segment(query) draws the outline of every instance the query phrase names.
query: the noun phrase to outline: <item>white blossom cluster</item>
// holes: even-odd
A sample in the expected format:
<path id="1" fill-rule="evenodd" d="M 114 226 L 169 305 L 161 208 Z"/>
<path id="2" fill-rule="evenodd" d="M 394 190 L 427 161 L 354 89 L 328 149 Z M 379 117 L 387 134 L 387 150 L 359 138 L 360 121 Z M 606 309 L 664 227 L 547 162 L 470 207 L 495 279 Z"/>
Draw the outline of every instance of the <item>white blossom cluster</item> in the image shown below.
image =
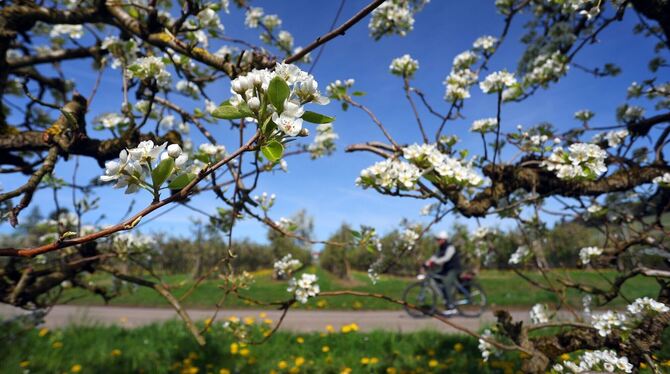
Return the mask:
<path id="1" fill-rule="evenodd" d="M 449 102 L 456 102 L 454 101 L 470 98 L 470 87 L 476 83 L 478 79 L 478 75 L 468 67 L 457 68 L 455 64 L 451 72 L 446 78 L 444 82 L 446 87 L 445 100 Z"/>
<path id="2" fill-rule="evenodd" d="M 487 118 L 483 119 L 475 120 L 471 126 L 470 131 L 473 132 L 485 133 L 490 132 L 497 128 L 498 123 L 496 118 Z"/>
<path id="3" fill-rule="evenodd" d="M 103 41 L 100 49 L 107 50 L 112 57 L 111 68 L 116 69 L 122 66 L 127 66 L 133 63 L 137 58 L 137 54 L 139 51 L 138 45 L 135 39 L 131 38 L 128 40 L 120 40 L 117 36 L 107 36 Z M 107 55 L 103 58 L 106 59 Z"/>
<path id="4" fill-rule="evenodd" d="M 355 82 L 355 79 L 349 79 L 342 81 L 338 79 L 330 83 L 326 88 L 326 92 L 329 97 L 336 99 L 341 99 L 348 89 L 352 87 Z"/>
<path id="5" fill-rule="evenodd" d="M 661 176 L 658 176 L 653 179 L 652 182 L 659 185 L 660 186 L 666 188 L 670 188 L 670 173 L 665 173 Z"/>
<path id="6" fill-rule="evenodd" d="M 629 134 L 628 130 L 625 129 L 621 130 L 615 130 L 603 133 L 596 134 L 593 139 L 593 143 L 599 143 L 603 141 L 606 141 L 609 147 L 616 147 L 620 145 Z"/>
<path id="7" fill-rule="evenodd" d="M 638 106 L 624 105 L 618 109 L 618 115 L 619 119 L 625 123 L 631 123 L 636 122 L 640 120 L 644 117 L 645 112 L 644 108 Z"/>
<path id="8" fill-rule="evenodd" d="M 314 297 L 320 292 L 320 288 L 317 283 L 318 279 L 316 275 L 314 274 L 303 273 L 300 279 L 292 278 L 289 282 L 289 286 L 287 291 L 294 294 L 297 301 L 302 303 L 306 303 L 310 297 Z"/>
<path id="9" fill-rule="evenodd" d="M 58 37 L 62 35 L 66 35 L 73 39 L 80 39 L 83 35 L 83 25 L 58 24 L 52 26 L 49 36 L 53 38 Z"/>
<path id="10" fill-rule="evenodd" d="M 401 232 L 399 239 L 403 248 L 407 250 L 412 250 L 420 236 L 415 229 L 407 228 Z M 381 242 L 378 243 L 381 245 Z"/>
<path id="11" fill-rule="evenodd" d="M 490 74 L 486 77 L 484 81 L 480 82 L 480 87 L 483 92 L 487 94 L 490 93 L 502 92 L 506 88 L 512 87 L 517 84 L 517 82 L 513 74 L 506 71 L 499 71 Z"/>
<path id="12" fill-rule="evenodd" d="M 492 354 L 497 354 L 496 348 L 490 343 L 483 339 L 489 339 L 489 340 L 493 339 L 493 335 L 490 329 L 486 329 L 482 334 L 480 339 L 478 341 L 478 348 L 481 353 L 483 361 L 488 361 L 488 360 Z"/>
<path id="13" fill-rule="evenodd" d="M 199 28 L 207 29 L 211 32 L 223 31 L 224 27 L 221 23 L 218 13 L 214 9 L 207 7 L 201 11 L 197 14 L 197 18 L 199 23 Z"/>
<path id="14" fill-rule="evenodd" d="M 390 0 L 383 3 L 372 12 L 370 21 L 368 27 L 371 36 L 376 40 L 380 39 L 382 36 L 396 34 L 401 36 L 405 36 L 409 32 L 413 30 L 414 21 L 414 15 L 424 7 L 430 0 Z"/>
<path id="15" fill-rule="evenodd" d="M 478 37 L 473 44 L 473 48 L 476 50 L 481 51 L 487 54 L 491 54 L 495 51 L 498 41 L 498 39 L 494 37 L 489 35 Z"/>
<path id="16" fill-rule="evenodd" d="M 531 323 L 536 324 L 540 324 L 549 322 L 549 310 L 546 304 L 535 304 L 530 311 L 530 317 Z"/>
<path id="17" fill-rule="evenodd" d="M 191 172 L 188 162 L 188 155 L 184 153 L 179 145 L 175 144 L 167 145 L 167 142 L 160 145 L 154 145 L 153 141 L 149 140 L 141 142 L 136 148 L 121 150 L 118 160 L 107 161 L 105 164 L 105 174 L 100 177 L 102 182 L 117 181 L 113 188 L 122 188 L 126 187 L 126 194 L 137 192 L 141 188 L 145 188 L 160 187 L 146 181 L 147 178 L 151 176 L 151 171 L 156 167 L 159 162 L 168 158 L 174 159 L 174 167 L 171 177 L 177 177 L 178 175 Z"/>
<path id="18" fill-rule="evenodd" d="M 246 11 L 245 16 L 245 25 L 250 28 L 257 28 L 262 17 L 263 17 L 264 13 L 263 9 L 260 7 L 251 7 Z"/>
<path id="19" fill-rule="evenodd" d="M 166 70 L 166 66 L 162 59 L 154 56 L 140 58 L 133 62 L 128 68 L 128 76 L 131 78 L 137 78 L 141 80 L 154 78 L 160 87 L 165 87 L 169 85 L 171 78 L 171 74 Z"/>
<path id="20" fill-rule="evenodd" d="M 332 154 L 335 150 L 335 141 L 339 138 L 338 134 L 334 132 L 332 123 L 327 123 L 325 124 L 319 124 L 316 128 L 317 133 L 313 142 L 307 148 L 311 155 L 312 159 Z"/>
<path id="21" fill-rule="evenodd" d="M 274 263 L 273 267 L 276 274 L 281 277 L 289 276 L 295 271 L 299 269 L 302 265 L 301 261 L 292 257 L 292 254 L 289 253 L 279 260 Z"/>
<path id="22" fill-rule="evenodd" d="M 670 307 L 662 303 L 647 297 L 637 299 L 631 304 L 627 306 L 627 312 L 633 315 L 638 315 L 652 313 L 652 314 L 661 313 L 665 313 L 670 311 Z"/>
<path id="23" fill-rule="evenodd" d="M 128 119 L 125 117 L 117 113 L 107 113 L 99 116 L 94 120 L 94 123 L 98 123 L 105 129 L 116 129 L 123 126 L 128 124 Z"/>
<path id="24" fill-rule="evenodd" d="M 592 316 L 592 326 L 598 330 L 599 335 L 604 337 L 612 333 L 613 330 L 630 330 L 634 328 L 643 320 L 661 313 L 665 313 L 670 312 L 670 307 L 662 303 L 647 297 L 637 299 L 632 303 L 628 305 L 625 313 L 608 311 L 601 314 Z"/>
<path id="25" fill-rule="evenodd" d="M 453 60 L 453 69 L 456 70 L 468 69 L 475 63 L 476 63 L 479 57 L 474 51 L 466 50 L 456 56 Z"/>
<path id="26" fill-rule="evenodd" d="M 580 110 L 576 112 L 575 111 L 574 116 L 575 118 L 581 121 L 586 122 L 593 118 L 595 115 L 592 111 L 588 110 Z"/>
<path id="27" fill-rule="evenodd" d="M 517 248 L 517 249 L 510 257 L 508 261 L 509 265 L 515 265 L 519 264 L 523 262 L 528 258 L 530 257 L 531 253 L 528 247 L 526 246 L 521 246 Z"/>
<path id="28" fill-rule="evenodd" d="M 280 77 L 288 84 L 291 91 L 284 104 L 283 111 L 279 114 L 272 104 L 268 103 L 266 108 L 272 113 L 272 120 L 282 132 L 289 136 L 296 136 L 301 132 L 303 121 L 301 117 L 305 111 L 303 105 L 307 103 L 314 103 L 322 105 L 327 105 L 330 99 L 321 95 L 318 89 L 318 84 L 313 76 L 303 71 L 295 65 L 279 63 L 273 71 L 266 69 L 259 70 L 255 69 L 246 75 L 238 77 L 231 82 L 231 95 L 230 104 L 239 108 L 245 105 L 256 114 L 266 101 L 268 87 L 273 78 Z"/>
<path id="29" fill-rule="evenodd" d="M 412 190 L 416 187 L 416 183 L 422 174 L 419 168 L 412 164 L 395 159 L 386 159 L 375 164 L 361 171 L 360 176 L 356 179 L 356 184 L 364 188 L 373 187 L 379 187 L 387 189 L 398 188 L 404 190 Z"/>
<path id="30" fill-rule="evenodd" d="M 115 235 L 112 240 L 113 244 L 117 249 L 134 250 L 145 249 L 150 247 L 156 244 L 156 240 L 150 236 L 135 232 L 127 232 Z"/>
<path id="31" fill-rule="evenodd" d="M 254 195 L 253 200 L 257 203 L 258 203 L 262 210 L 267 211 L 271 210 L 270 209 L 274 204 L 276 199 L 276 195 L 274 193 L 270 195 L 267 194 L 267 192 L 263 192 L 260 196 L 258 195 Z"/>
<path id="32" fill-rule="evenodd" d="M 590 247 L 585 247 L 580 250 L 579 255 L 580 260 L 583 265 L 585 265 L 589 264 L 592 258 L 599 256 L 603 253 L 603 249 L 602 249 L 598 247 L 592 247 L 594 246 Z"/>
<path id="33" fill-rule="evenodd" d="M 568 72 L 569 67 L 568 62 L 568 58 L 560 52 L 558 51 L 551 54 L 541 54 L 536 57 L 535 58 L 530 65 L 528 71 L 523 78 L 524 86 L 538 85 L 546 87 L 549 82 L 557 81 Z"/>
<path id="34" fill-rule="evenodd" d="M 193 82 L 188 80 L 183 79 L 176 83 L 176 87 L 177 91 L 183 94 L 197 99 L 199 96 L 199 89 L 198 85 Z"/>
<path id="35" fill-rule="evenodd" d="M 620 373 L 632 373 L 633 365 L 629 362 L 627 357 L 618 357 L 615 351 L 611 350 L 599 350 L 595 351 L 587 351 L 582 354 L 579 359 L 579 363 L 575 363 L 571 361 L 564 361 L 563 364 L 555 364 L 552 368 L 555 373 L 566 373 L 570 372 L 574 373 L 597 372 Z"/>
<path id="36" fill-rule="evenodd" d="M 462 161 L 444 154 L 438 150 L 434 144 L 414 144 L 402 149 L 404 157 L 415 165 L 425 170 L 420 173 L 428 173 L 430 168 L 441 177 L 444 183 L 470 187 L 473 186 L 478 186 L 483 183 L 483 178 L 477 174 L 472 166 L 472 162 L 466 163 Z"/>
<path id="37" fill-rule="evenodd" d="M 275 221 L 275 224 L 281 229 L 285 231 L 292 231 L 296 228 L 296 224 L 290 219 L 285 217 L 280 217 L 279 221 Z"/>
<path id="38" fill-rule="evenodd" d="M 606 312 L 592 316 L 592 323 L 593 327 L 597 329 L 599 335 L 603 337 L 609 335 L 613 329 L 627 330 L 627 326 L 625 324 L 628 317 L 623 313 L 611 311 L 606 311 Z"/>
<path id="39" fill-rule="evenodd" d="M 472 234 L 472 237 L 477 240 L 481 240 L 485 238 L 486 236 L 495 234 L 498 232 L 495 228 L 491 228 L 484 226 L 475 229 Z"/>
<path id="40" fill-rule="evenodd" d="M 563 179 L 573 179 L 578 178 L 595 179 L 603 174 L 608 170 L 605 161 L 608 153 L 595 144 L 579 143 L 574 143 L 568 147 L 568 152 L 564 151 L 562 147 L 556 147 L 551 155 L 542 164 L 547 170 L 555 172 L 558 178 Z"/>
<path id="41" fill-rule="evenodd" d="M 403 56 L 393 59 L 389 67 L 390 72 L 395 75 L 403 77 L 412 78 L 419 67 L 419 61 L 414 59 L 408 54 L 403 55 Z"/>

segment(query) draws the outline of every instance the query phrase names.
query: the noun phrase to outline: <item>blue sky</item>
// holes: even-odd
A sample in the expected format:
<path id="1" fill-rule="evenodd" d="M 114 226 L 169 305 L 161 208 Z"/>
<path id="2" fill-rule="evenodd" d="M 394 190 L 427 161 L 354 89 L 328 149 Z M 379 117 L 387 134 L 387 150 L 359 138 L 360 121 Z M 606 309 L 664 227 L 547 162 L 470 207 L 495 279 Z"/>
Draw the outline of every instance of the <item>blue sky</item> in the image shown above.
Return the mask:
<path id="1" fill-rule="evenodd" d="M 492 1 L 479 0 L 459 1 L 434 0 L 416 17 L 415 30 L 405 37 L 392 36 L 375 43 L 368 35 L 367 19 L 327 45 L 322 57 L 313 73 L 322 88 L 335 79 L 355 78 L 357 89 L 368 94 L 359 100 L 374 111 L 398 141 L 408 143 L 420 141 L 415 121 L 403 92 L 401 80 L 387 72 L 391 59 L 408 53 L 421 62 L 413 84 L 427 94 L 431 103 L 439 110 L 446 111 L 443 80 L 450 70 L 453 56 L 469 48 L 476 38 L 484 34 L 499 35 L 503 25 L 503 18 L 497 14 Z M 343 113 L 335 103 L 318 110 L 338 117 L 334 125 L 340 137 L 336 154 L 314 161 L 306 157 L 288 159 L 289 172 L 263 176 L 257 192 L 277 193 L 277 202 L 271 213 L 275 220 L 304 208 L 314 217 L 316 237 L 324 239 L 343 222 L 371 225 L 383 232 L 396 228 L 403 217 L 421 221 L 419 210 L 427 202 L 382 196 L 356 187 L 354 181 L 361 169 L 377 161 L 376 157 L 363 153 L 347 154 L 343 152 L 346 145 L 373 140 L 383 140 L 382 135 L 364 113 L 352 109 Z M 529 126 L 548 120 L 562 130 L 577 125 L 572 113 L 581 109 L 590 109 L 597 113 L 594 125 L 614 125 L 614 109 L 625 100 L 626 89 L 631 82 L 647 78 L 646 63 L 653 47 L 653 41 L 631 33 L 637 17 L 630 11 L 623 20 L 603 33 L 598 43 L 587 48 L 576 58 L 575 62 L 592 67 L 602 66 L 606 62 L 616 63 L 624 72 L 617 78 L 595 78 L 573 68 L 560 83 L 520 104 L 508 104 L 503 107 L 502 122 L 508 129 L 519 124 Z M 283 27 L 294 34 L 296 45 L 305 45 L 327 31 L 340 1 L 291 0 L 277 1 L 254 1 L 268 13 L 278 13 L 283 20 Z M 483 95 L 477 88 L 472 88 L 473 98 L 467 101 L 464 113 L 467 119 L 450 122 L 444 133 L 457 135 L 463 139 L 459 146 L 480 154 L 481 142 L 467 131 L 474 119 L 495 116 L 495 97 Z M 99 113 L 119 110 L 121 101 L 120 71 L 108 70 L 87 118 L 89 122 Z M 173 234 L 188 234 L 191 219 L 199 216 L 186 208 L 178 208 L 141 227 L 143 231 L 164 231 Z M 506 41 L 492 60 L 491 70 L 507 69 L 514 72 L 522 47 L 520 42 L 522 18 L 517 20 Z M 102 222 L 115 224 L 125 212 L 131 198 L 115 190 L 106 188 L 97 190 L 102 210 L 87 217 L 93 222 L 101 212 L 107 217 Z M 67 77 L 75 81 L 79 90 L 87 96 L 97 75 L 86 63 L 76 62 L 65 66 Z M 255 42 L 259 32 L 244 28 L 239 10 L 233 9 L 230 15 L 221 14 L 226 35 Z M 264 241 L 267 229 L 251 221 L 243 221 L 235 228 L 235 237 Z M 79 182 L 97 177 L 102 171 L 94 162 L 82 159 Z M 218 102 L 229 98 L 229 80 L 209 86 L 210 95 Z M 194 198 L 193 205 L 210 212 L 220 205 L 211 194 Z M 366 5 L 367 1 L 347 0 L 339 24 Z M 34 203 L 45 212 L 53 208 L 51 192 L 42 191 L 35 196 Z M 218 139 L 231 138 L 227 124 L 222 122 L 208 127 Z M 60 177 L 71 180 L 72 163 L 61 162 L 57 169 Z M 25 179 L 2 175 L 4 189 L 14 187 Z M 136 210 L 150 202 L 149 194 L 136 194 Z M 438 123 L 423 111 L 427 130 L 433 134 Z M 475 226 L 463 218 L 448 217 L 439 228 L 448 228 L 455 220 Z M 62 205 L 71 204 L 70 191 L 63 190 L 60 195 Z M 193 141 L 197 145 L 205 140 L 192 128 Z M 490 225 L 506 225 L 490 218 L 481 222 Z M 11 231 L 6 223 L 0 226 L 0 231 Z M 211 49 L 215 50 L 221 43 L 212 41 Z"/>

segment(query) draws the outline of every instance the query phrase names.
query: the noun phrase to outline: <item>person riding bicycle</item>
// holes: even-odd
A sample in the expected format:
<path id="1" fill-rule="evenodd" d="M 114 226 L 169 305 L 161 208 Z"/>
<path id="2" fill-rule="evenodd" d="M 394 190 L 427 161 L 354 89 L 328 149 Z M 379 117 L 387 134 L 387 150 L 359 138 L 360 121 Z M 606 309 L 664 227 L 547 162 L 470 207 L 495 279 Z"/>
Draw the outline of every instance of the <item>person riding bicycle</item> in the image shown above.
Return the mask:
<path id="1" fill-rule="evenodd" d="M 439 281 L 445 302 L 445 310 L 441 313 L 446 316 L 458 313 L 453 303 L 457 279 L 462 269 L 459 253 L 454 245 L 449 242 L 448 234 L 444 231 L 440 231 L 435 237 L 438 248 L 435 254 L 428 259 L 424 265 L 428 268 L 437 268 L 436 274 L 442 276 Z"/>

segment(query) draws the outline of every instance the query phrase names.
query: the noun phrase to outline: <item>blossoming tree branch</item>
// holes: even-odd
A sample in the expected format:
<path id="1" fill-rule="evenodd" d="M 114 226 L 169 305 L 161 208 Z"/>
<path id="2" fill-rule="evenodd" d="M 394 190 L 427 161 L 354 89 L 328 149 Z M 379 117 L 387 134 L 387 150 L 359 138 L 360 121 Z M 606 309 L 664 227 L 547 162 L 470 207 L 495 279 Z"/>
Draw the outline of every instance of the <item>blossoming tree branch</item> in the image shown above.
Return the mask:
<path id="1" fill-rule="evenodd" d="M 151 267 L 150 240 L 133 234 L 136 228 L 174 206 L 187 206 L 196 194 L 212 194 L 223 207 L 209 217 L 228 237 L 228 251 L 205 275 L 220 275 L 224 294 L 237 294 L 251 283 L 250 274 L 236 272 L 231 261 L 234 256 L 233 231 L 240 218 L 256 219 L 280 234 L 313 243 L 368 247 L 378 258 L 367 272 L 374 283 L 400 256 L 410 254 L 417 241 L 448 216 L 471 218 L 498 217 L 519 226 L 518 248 L 507 261 L 529 286 L 556 294 L 557 305 L 536 304 L 530 312 L 531 324 L 515 321 L 506 311 L 497 311 L 498 325 L 481 335 L 458 326 L 463 331 L 478 337 L 484 360 L 505 349 L 524 353 L 524 372 L 630 372 L 643 363 L 660 373 L 652 355 L 670 321 L 670 273 L 661 261 L 649 261 L 649 256 L 666 257 L 670 251 L 666 218 L 670 207 L 670 168 L 666 160 L 670 131 L 670 84 L 667 80 L 670 39 L 670 2 L 658 0 L 495 0 L 495 7 L 505 23 L 498 36 L 481 35 L 445 69 L 444 98 L 431 98 L 413 83 L 420 70 L 419 60 L 403 52 L 390 62 L 389 71 L 398 81 L 398 96 L 415 119 L 416 129 L 394 134 L 349 78 L 322 85 L 307 71 L 313 52 L 365 19 L 372 39 L 405 36 L 413 30 L 415 15 L 431 5 L 428 0 L 376 0 L 361 8 L 301 49 L 279 17 L 248 1 L 141 1 L 60 0 L 47 2 L 15 1 L 0 8 L 0 161 L 2 174 L 24 175 L 25 182 L 0 192 L 2 220 L 14 227 L 20 224 L 37 190 L 53 190 L 56 213 L 41 244 L 0 248 L 0 301 L 34 311 L 55 304 L 63 289 L 75 286 L 112 299 L 115 293 L 81 281 L 82 273 L 104 272 L 126 282 L 153 289 L 167 299 L 202 345 L 205 340 L 177 299 Z M 320 113 L 319 107 L 337 101 L 344 110 L 361 110 L 382 139 L 347 146 L 347 152 L 369 152 L 381 159 L 360 172 L 356 185 L 388 196 L 426 200 L 427 224 L 408 223 L 393 248 L 384 248 L 374 228 L 353 229 L 350 243 L 325 241 L 303 236 L 290 219 L 273 219 L 270 214 L 276 195 L 255 194 L 259 179 L 288 168 L 286 159 L 308 153 L 312 159 L 332 154 L 335 148 L 334 118 Z M 617 77 L 621 69 L 607 62 L 583 62 L 581 55 L 626 16 L 640 19 L 635 32 L 654 40 L 657 47 L 648 52 L 648 73 L 629 85 L 624 102 L 611 105 L 617 122 L 600 126 L 594 111 L 577 110 L 571 130 L 545 123 L 518 126 L 505 112 L 510 102 L 519 105 L 549 89 L 575 69 L 599 79 Z M 548 265 L 547 217 L 589 221 L 599 232 L 600 245 L 577 248 L 580 265 L 615 269 L 617 277 L 605 288 L 577 281 Z M 275 276 L 289 279 L 287 300 L 276 304 L 286 313 L 292 305 L 312 298 L 354 294 L 404 304 L 386 295 L 321 291 L 315 274 L 292 275 L 303 265 L 289 255 L 275 261 Z M 112 187 L 128 195 L 128 212 L 122 221 L 107 227 L 82 224 L 100 203 L 93 190 Z M 636 276 L 651 277 L 660 284 L 656 297 L 630 300 L 624 311 L 591 312 L 622 296 L 623 285 Z M 520 22 L 524 33 L 517 67 L 492 72 L 490 66 L 505 43 L 510 43 L 509 30 Z M 226 35 L 220 16 L 234 6 L 244 12 L 246 27 L 259 31 L 260 45 Z M 115 111 L 91 114 L 97 96 L 106 89 L 103 74 L 114 74 L 120 82 L 120 101 Z M 495 255 L 495 230 L 480 226 L 472 235 L 477 258 Z M 494 99 L 486 118 L 471 118 L 468 102 L 475 90 Z M 93 65 L 98 79 L 86 87 L 68 79 L 68 72 L 81 67 L 81 59 Z M 82 160 L 93 160 L 100 168 L 99 178 L 86 184 L 76 177 Z M 466 149 L 449 130 L 466 122 L 479 149 Z M 227 139 L 237 139 L 235 149 L 227 149 L 211 128 L 228 124 Z M 61 212 L 58 189 L 71 189 L 73 213 Z M 210 101 L 210 92 L 224 86 L 230 89 L 230 98 L 221 104 Z M 153 279 L 131 275 L 124 264 L 134 264 L 149 273 Z M 230 323 L 226 328 L 242 339 L 246 336 L 244 324 Z M 583 305 L 573 305 L 567 291 L 583 294 Z M 58 164 L 74 165 L 70 176 L 58 175 Z M 580 362 L 561 360 L 562 354 L 579 352 Z M 197 130 L 207 142 L 194 145 L 190 134 Z M 217 51 L 209 49 L 211 39 L 225 43 Z M 541 280 L 527 275 L 531 270 L 541 273 Z M 184 298 L 206 278 L 201 276 Z M 557 311 L 568 311 L 569 320 Z"/>

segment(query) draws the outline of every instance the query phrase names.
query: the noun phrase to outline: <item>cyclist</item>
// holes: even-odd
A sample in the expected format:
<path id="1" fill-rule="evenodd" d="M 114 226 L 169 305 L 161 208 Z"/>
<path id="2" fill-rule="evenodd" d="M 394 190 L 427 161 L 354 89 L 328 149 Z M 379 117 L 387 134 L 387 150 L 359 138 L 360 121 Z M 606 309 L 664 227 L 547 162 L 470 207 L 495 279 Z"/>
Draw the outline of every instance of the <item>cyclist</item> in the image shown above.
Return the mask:
<path id="1" fill-rule="evenodd" d="M 441 315 L 448 316 L 453 315 L 458 313 L 453 303 L 455 286 L 459 275 L 462 270 L 459 253 L 453 244 L 449 242 L 448 234 L 444 231 L 440 231 L 435 235 L 436 243 L 438 247 L 436 253 L 427 260 L 425 264 L 429 269 L 433 267 L 437 269 L 436 273 L 441 276 L 438 280 L 445 302 L 445 309 Z"/>

